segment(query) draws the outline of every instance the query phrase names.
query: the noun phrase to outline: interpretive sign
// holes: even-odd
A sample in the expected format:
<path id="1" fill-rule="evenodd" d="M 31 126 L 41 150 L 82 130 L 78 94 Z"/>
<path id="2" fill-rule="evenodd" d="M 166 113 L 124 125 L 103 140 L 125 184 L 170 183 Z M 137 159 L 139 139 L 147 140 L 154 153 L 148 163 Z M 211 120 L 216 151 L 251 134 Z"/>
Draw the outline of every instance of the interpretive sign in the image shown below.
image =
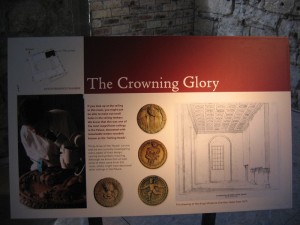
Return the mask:
<path id="1" fill-rule="evenodd" d="M 13 218 L 128 216 L 147 215 L 180 214 L 289 208 L 292 204 L 290 76 L 289 71 L 289 47 L 287 38 L 263 37 L 84 37 L 47 37 L 41 38 L 10 38 L 8 42 L 8 91 L 11 213 Z"/>

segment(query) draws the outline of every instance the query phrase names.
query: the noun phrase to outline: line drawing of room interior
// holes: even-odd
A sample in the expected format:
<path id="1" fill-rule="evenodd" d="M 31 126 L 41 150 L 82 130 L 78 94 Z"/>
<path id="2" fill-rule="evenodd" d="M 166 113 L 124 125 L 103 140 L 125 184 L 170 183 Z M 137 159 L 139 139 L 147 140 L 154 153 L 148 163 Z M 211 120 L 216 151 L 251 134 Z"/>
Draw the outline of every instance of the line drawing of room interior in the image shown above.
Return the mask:
<path id="1" fill-rule="evenodd" d="M 229 102 L 227 103 L 200 103 L 178 104 L 176 111 L 177 131 L 176 146 L 176 191 L 177 199 L 186 200 L 183 196 L 193 195 L 204 192 L 208 193 L 224 191 L 251 190 L 269 190 L 278 188 L 280 182 L 278 178 L 279 164 L 278 150 L 279 146 L 278 139 L 278 121 L 276 105 L 272 103 L 252 102 Z"/>

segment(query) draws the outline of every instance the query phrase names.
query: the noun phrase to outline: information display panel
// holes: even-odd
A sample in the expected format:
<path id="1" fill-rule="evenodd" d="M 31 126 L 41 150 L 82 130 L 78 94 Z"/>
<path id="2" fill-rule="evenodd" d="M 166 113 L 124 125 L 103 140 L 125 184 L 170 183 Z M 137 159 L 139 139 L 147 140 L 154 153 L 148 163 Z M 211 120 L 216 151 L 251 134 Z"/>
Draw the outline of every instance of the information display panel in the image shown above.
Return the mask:
<path id="1" fill-rule="evenodd" d="M 10 179 L 11 212 L 13 218 L 132 216 L 144 215 L 183 214 L 288 208 L 292 206 L 291 112 L 288 38 L 269 37 L 184 37 L 74 37 L 10 38 L 8 42 L 8 74 Z"/>

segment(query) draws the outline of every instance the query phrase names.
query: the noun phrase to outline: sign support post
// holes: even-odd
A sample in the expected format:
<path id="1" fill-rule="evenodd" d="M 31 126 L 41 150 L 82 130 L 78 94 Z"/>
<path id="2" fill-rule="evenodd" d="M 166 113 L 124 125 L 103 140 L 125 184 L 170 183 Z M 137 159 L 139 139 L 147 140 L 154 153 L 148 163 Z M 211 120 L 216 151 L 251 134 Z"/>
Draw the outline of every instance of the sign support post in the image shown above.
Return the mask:
<path id="1" fill-rule="evenodd" d="M 206 213 L 202 214 L 202 220 L 201 225 L 215 225 L 216 213 Z"/>

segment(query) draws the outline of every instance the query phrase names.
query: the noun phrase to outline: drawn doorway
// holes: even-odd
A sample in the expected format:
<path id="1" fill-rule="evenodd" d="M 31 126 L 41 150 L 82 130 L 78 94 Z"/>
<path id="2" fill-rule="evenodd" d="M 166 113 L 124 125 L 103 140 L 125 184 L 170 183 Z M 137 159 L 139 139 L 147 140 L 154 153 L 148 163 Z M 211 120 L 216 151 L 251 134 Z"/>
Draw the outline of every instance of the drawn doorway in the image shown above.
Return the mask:
<path id="1" fill-rule="evenodd" d="M 232 181 L 232 165 L 231 144 L 230 140 L 226 137 L 222 136 L 215 136 L 209 143 L 209 178 L 211 183 L 217 183 L 228 182 Z"/>

